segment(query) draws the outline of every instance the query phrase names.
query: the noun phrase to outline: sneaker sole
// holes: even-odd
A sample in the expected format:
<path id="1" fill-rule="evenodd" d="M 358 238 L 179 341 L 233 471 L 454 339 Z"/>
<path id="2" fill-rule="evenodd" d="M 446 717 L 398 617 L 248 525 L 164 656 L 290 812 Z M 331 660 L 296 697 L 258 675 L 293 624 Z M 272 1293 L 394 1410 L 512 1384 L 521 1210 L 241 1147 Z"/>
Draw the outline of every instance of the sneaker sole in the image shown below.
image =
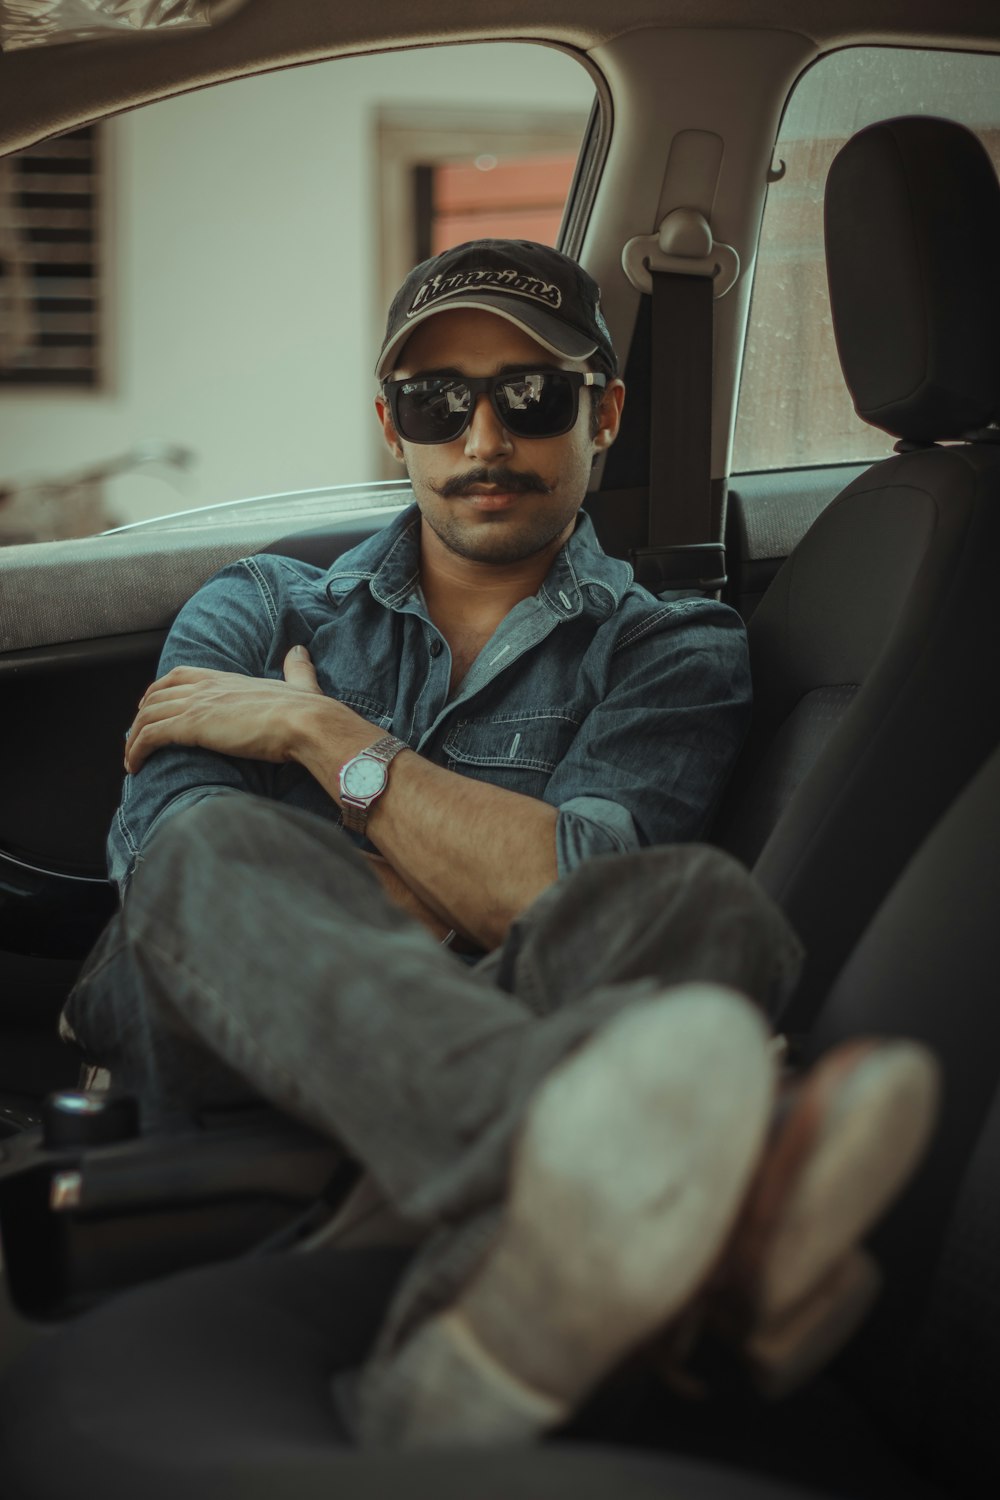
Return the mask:
<path id="1" fill-rule="evenodd" d="M 757 1323 L 785 1316 L 831 1274 L 900 1192 L 923 1154 L 936 1118 L 939 1094 L 939 1067 L 929 1051 L 915 1042 L 873 1043 L 833 1093 L 816 1143 L 780 1211 L 761 1264 L 754 1302 Z"/>
<path id="2" fill-rule="evenodd" d="M 744 999 L 715 985 L 687 985 L 625 1011 L 551 1073 L 534 1099 L 514 1156 L 509 1202 L 500 1237 L 470 1290 L 474 1322 L 481 1328 L 484 1305 L 493 1319 L 508 1307 L 537 1338 L 562 1341 L 561 1368 L 573 1372 L 551 1396 L 573 1403 L 619 1360 L 678 1313 L 709 1277 L 732 1229 L 766 1138 L 776 1083 L 765 1024 Z"/>

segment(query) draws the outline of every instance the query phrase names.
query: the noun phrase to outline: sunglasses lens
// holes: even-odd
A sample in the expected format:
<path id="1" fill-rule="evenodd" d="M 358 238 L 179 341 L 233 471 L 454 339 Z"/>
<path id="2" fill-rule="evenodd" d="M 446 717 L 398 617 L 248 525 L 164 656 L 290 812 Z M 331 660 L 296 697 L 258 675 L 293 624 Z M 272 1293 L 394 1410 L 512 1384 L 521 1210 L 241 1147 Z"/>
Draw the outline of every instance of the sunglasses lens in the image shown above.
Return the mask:
<path id="1" fill-rule="evenodd" d="M 499 378 L 494 382 L 483 379 L 468 382 L 460 377 L 436 376 L 400 381 L 395 388 L 395 420 L 400 436 L 414 443 L 444 443 L 459 437 L 468 424 L 477 393 L 491 389 L 495 408 L 505 427 L 517 437 L 544 438 L 562 434 L 572 427 L 577 415 L 578 385 L 562 372 L 534 371 Z"/>
<path id="2" fill-rule="evenodd" d="M 504 421 L 509 430 L 519 436 L 541 438 L 560 434 L 572 427 L 576 413 L 575 386 L 564 376 L 555 372 L 533 372 L 505 379 L 497 385 L 497 397 Z"/>
<path id="3" fill-rule="evenodd" d="M 430 377 L 403 382 L 396 391 L 396 419 L 401 437 L 416 443 L 433 443 L 449 441 L 458 436 L 466 424 L 471 406 L 471 395 L 468 385 L 459 378 Z"/>

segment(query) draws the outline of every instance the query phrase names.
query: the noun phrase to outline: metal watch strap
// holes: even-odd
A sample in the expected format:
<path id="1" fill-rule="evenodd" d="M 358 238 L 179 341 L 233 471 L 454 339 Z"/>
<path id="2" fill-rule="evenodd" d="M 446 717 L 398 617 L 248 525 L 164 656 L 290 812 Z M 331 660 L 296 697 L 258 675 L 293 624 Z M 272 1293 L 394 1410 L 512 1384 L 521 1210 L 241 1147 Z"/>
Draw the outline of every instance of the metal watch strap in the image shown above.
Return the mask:
<path id="1" fill-rule="evenodd" d="M 358 753 L 382 760 L 387 766 L 397 753 L 402 750 L 408 748 L 406 742 L 391 734 L 387 734 Z"/>
<path id="2" fill-rule="evenodd" d="M 351 761 L 364 757 L 380 761 L 387 767 L 400 751 L 409 748 L 406 742 L 391 734 L 384 736 L 352 757 Z M 342 800 L 342 824 L 349 830 L 362 834 L 366 832 L 368 818 L 371 805 L 384 790 L 384 785 L 381 790 L 363 804 L 354 803 L 346 799 Z"/>

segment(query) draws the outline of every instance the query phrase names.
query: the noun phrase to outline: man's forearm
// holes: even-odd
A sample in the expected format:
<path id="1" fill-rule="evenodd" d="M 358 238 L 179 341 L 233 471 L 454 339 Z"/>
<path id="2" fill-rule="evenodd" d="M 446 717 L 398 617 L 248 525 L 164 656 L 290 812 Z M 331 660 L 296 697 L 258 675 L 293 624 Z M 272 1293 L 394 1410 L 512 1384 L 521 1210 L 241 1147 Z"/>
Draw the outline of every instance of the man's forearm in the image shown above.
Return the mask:
<path id="1" fill-rule="evenodd" d="M 414 898 L 430 914 L 487 949 L 501 942 L 512 920 L 556 878 L 556 809 L 540 801 L 450 772 L 406 750 L 393 761 L 387 790 L 372 807 L 368 835 Z M 284 682 L 207 669 L 176 667 L 146 690 L 125 746 L 126 770 L 142 778 L 148 758 L 166 745 L 200 747 L 226 757 L 279 764 L 296 760 L 336 802 L 340 804 L 340 766 L 381 737 L 378 729 L 346 705 L 321 693 L 307 651 L 295 647 L 284 660 Z"/>
<path id="2" fill-rule="evenodd" d="M 457 930 L 489 950 L 502 942 L 513 919 L 557 878 L 555 840 L 556 810 L 540 801 L 445 770 L 412 753 L 403 753 L 393 762 L 388 789 L 374 806 L 369 821 L 369 837 L 420 897 L 448 917 Z"/>
<path id="3" fill-rule="evenodd" d="M 363 853 L 380 884 L 384 893 L 392 903 L 421 923 L 439 942 L 452 930 L 452 922 L 424 902 L 385 858 L 378 854 Z"/>
<path id="4" fill-rule="evenodd" d="M 412 752 L 402 752 L 393 760 L 387 789 L 373 806 L 368 824 L 368 836 L 416 899 L 445 923 L 489 950 L 502 941 L 512 920 L 556 879 L 556 809 L 541 801 L 477 781 L 435 765 Z M 314 710 L 310 729 L 298 740 L 296 756 L 336 800 L 340 801 L 339 768 L 359 747 L 336 734 L 336 717 L 319 705 L 310 705 Z"/>

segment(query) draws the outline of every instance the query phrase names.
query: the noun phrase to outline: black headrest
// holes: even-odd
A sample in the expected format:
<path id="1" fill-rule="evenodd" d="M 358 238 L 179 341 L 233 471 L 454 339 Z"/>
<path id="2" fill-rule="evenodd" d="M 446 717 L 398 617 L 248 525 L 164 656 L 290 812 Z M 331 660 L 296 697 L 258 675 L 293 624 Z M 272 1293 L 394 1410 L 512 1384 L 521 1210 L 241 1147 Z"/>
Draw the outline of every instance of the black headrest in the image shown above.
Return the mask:
<path id="1" fill-rule="evenodd" d="M 826 253 L 834 327 L 843 370 L 860 418 L 894 435 L 920 443 L 958 437 L 993 420 L 1000 412 L 1000 183 L 986 151 L 972 132 L 950 121 L 928 117 L 903 117 L 873 125 L 855 135 L 836 156 L 828 177 L 825 215 Z"/>

